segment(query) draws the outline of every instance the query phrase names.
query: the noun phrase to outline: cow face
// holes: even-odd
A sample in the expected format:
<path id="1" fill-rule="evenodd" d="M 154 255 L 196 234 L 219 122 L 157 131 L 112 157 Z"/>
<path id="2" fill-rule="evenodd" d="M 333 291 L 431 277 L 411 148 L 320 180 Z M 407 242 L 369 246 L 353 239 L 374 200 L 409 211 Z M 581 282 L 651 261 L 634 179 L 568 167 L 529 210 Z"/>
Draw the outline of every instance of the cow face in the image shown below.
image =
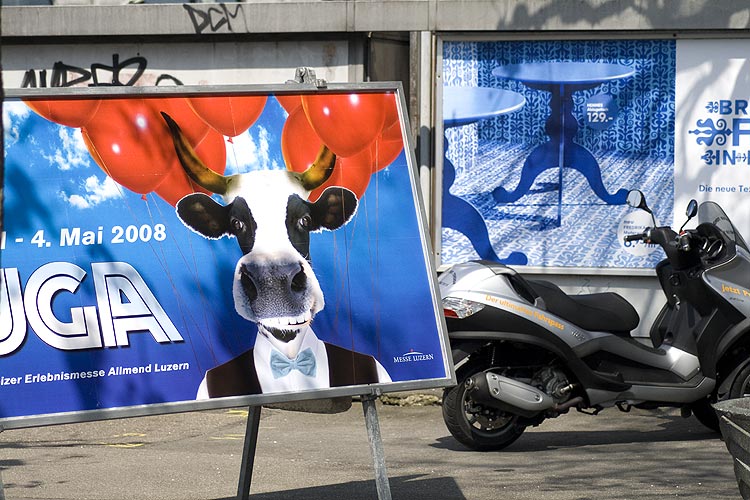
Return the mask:
<path id="1" fill-rule="evenodd" d="M 335 187 L 327 188 L 315 203 L 306 201 L 310 191 L 324 182 L 332 172 L 336 157 L 324 147 L 318 159 L 306 173 L 298 174 L 287 171 L 259 171 L 225 177 L 211 171 L 201 163 L 173 121 L 165 116 L 172 132 L 178 156 L 188 175 L 201 186 L 223 196 L 223 204 L 202 193 L 188 194 L 176 204 L 177 213 L 184 224 L 206 238 L 215 239 L 225 236 L 235 236 L 243 255 L 236 264 L 233 282 L 233 296 L 236 312 L 283 342 L 290 342 L 324 306 L 323 292 L 311 267 L 309 253 L 310 233 L 324 229 L 334 230 L 345 224 L 356 211 L 357 197 L 345 188 Z"/>

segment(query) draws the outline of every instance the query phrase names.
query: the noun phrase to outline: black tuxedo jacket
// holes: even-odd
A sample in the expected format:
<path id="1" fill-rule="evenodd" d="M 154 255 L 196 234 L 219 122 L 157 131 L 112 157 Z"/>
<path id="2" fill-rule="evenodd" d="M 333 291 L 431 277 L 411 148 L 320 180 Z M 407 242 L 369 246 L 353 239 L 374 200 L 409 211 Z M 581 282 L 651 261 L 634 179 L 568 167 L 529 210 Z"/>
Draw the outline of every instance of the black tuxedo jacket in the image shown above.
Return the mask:
<path id="1" fill-rule="evenodd" d="M 210 398 L 255 394 L 262 393 L 254 362 L 253 349 L 251 349 L 225 363 L 207 371 L 206 378 L 208 393 Z M 330 387 L 336 387 L 374 383 L 379 382 L 375 359 L 371 356 L 356 352 L 324 342 L 328 358 Z"/>

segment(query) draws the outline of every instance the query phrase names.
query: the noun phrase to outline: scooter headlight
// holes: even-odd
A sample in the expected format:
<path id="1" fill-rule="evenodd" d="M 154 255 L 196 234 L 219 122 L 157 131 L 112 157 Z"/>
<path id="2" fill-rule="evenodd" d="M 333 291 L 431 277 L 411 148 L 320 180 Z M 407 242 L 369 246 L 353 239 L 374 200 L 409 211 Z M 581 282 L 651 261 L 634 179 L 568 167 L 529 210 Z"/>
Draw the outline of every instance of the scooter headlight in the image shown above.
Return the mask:
<path id="1" fill-rule="evenodd" d="M 445 317 L 463 319 L 477 313 L 483 309 L 486 305 L 471 300 L 453 297 L 446 297 L 442 299 L 443 310 Z"/>

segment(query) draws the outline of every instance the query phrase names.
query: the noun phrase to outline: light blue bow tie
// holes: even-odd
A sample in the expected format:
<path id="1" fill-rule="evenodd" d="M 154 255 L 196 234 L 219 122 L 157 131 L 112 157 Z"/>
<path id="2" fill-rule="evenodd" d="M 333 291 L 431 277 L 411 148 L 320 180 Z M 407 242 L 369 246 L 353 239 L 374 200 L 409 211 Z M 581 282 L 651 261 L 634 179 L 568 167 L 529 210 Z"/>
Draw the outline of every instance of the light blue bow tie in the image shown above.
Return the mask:
<path id="1" fill-rule="evenodd" d="M 315 377 L 316 371 L 316 362 L 315 357 L 311 348 L 307 348 L 298 354 L 294 360 L 290 360 L 276 351 L 272 351 L 270 359 L 270 365 L 274 379 L 277 379 L 285 376 L 295 369 L 307 376 Z"/>

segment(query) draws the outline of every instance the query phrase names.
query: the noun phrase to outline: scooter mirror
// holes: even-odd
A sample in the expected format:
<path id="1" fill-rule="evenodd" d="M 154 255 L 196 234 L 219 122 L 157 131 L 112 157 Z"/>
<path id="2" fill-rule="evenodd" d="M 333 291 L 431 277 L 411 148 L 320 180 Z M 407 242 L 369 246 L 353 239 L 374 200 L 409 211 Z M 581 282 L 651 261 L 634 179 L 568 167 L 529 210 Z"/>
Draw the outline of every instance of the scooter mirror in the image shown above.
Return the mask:
<path id="1" fill-rule="evenodd" d="M 680 228 L 680 234 L 684 228 L 692 218 L 696 216 L 698 211 L 698 205 L 696 199 L 691 199 L 687 206 L 686 213 L 687 220 L 683 224 Z"/>
<path id="2" fill-rule="evenodd" d="M 650 212 L 646 204 L 644 194 L 639 190 L 630 190 L 627 195 L 626 202 L 630 207 L 642 209 L 648 212 Z"/>
<path id="3" fill-rule="evenodd" d="M 689 203 L 688 204 L 686 211 L 686 216 L 690 219 L 691 219 L 697 215 L 698 207 L 697 201 L 695 199 L 691 199 Z"/>
<path id="4" fill-rule="evenodd" d="M 653 213 L 646 203 L 644 194 L 639 190 L 630 190 L 627 195 L 626 202 L 629 206 L 643 210 L 651 215 L 654 227 L 657 225 L 655 217 Z"/>

